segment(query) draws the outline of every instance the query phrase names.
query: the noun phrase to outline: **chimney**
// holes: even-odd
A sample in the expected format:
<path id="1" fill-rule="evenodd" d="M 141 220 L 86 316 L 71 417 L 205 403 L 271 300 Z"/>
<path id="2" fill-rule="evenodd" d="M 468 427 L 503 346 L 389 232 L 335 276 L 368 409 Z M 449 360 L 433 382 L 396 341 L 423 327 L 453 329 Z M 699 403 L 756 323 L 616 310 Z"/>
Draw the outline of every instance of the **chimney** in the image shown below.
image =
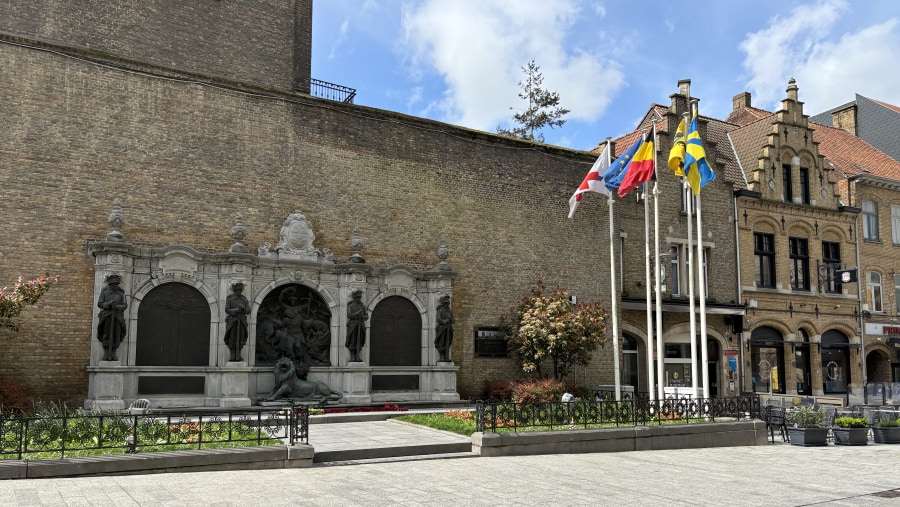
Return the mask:
<path id="1" fill-rule="evenodd" d="M 691 80 L 689 79 L 685 79 L 683 80 L 679 80 L 678 83 L 679 94 L 689 97 Z"/>
<path id="2" fill-rule="evenodd" d="M 748 92 L 743 92 L 738 94 L 733 97 L 733 111 L 737 111 L 742 109 L 751 107 L 751 94 Z"/>

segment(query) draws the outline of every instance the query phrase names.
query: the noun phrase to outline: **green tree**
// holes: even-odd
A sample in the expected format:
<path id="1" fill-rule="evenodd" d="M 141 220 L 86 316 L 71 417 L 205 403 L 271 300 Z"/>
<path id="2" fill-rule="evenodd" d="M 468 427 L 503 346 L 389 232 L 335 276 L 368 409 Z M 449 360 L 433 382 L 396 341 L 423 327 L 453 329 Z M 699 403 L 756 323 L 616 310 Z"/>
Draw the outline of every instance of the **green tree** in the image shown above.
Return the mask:
<path id="1" fill-rule="evenodd" d="M 581 303 L 574 305 L 570 302 L 568 293 L 560 286 L 547 293 L 541 280 L 530 294 L 519 300 L 504 320 L 508 331 L 507 339 L 509 348 L 514 353 L 524 373 L 533 373 L 542 378 L 551 376 L 541 368 L 548 362 L 552 365 L 552 378 L 562 380 L 575 365 L 587 366 L 591 359 L 591 353 L 605 342 L 608 314 L 605 308 L 598 303 Z"/>
<path id="2" fill-rule="evenodd" d="M 6 287 L 0 289 L 0 328 L 7 328 L 18 332 L 19 326 L 17 319 L 26 305 L 35 305 L 49 289 L 51 284 L 59 280 L 59 276 L 44 275 L 24 282 L 21 276 L 11 290 Z"/>
<path id="3" fill-rule="evenodd" d="M 559 93 L 549 91 L 542 88 L 543 77 L 537 64 L 533 59 L 526 66 L 522 67 L 526 79 L 518 83 L 522 91 L 517 95 L 522 99 L 527 101 L 528 105 L 527 109 L 519 113 L 514 114 L 514 122 L 519 125 L 511 129 L 504 129 L 498 126 L 497 133 L 502 135 L 534 141 L 543 142 L 544 137 L 540 130 L 546 127 L 561 127 L 566 121 L 562 117 L 571 111 L 559 106 Z"/>

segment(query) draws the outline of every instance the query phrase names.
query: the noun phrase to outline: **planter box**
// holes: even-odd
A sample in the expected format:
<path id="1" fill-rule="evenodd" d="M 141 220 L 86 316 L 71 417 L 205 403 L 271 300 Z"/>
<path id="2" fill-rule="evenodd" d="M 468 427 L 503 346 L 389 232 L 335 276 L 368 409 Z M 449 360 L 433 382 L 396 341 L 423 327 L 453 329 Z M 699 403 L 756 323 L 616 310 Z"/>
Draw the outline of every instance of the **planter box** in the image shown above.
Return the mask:
<path id="1" fill-rule="evenodd" d="M 836 445 L 867 445 L 868 441 L 868 434 L 869 428 L 844 428 L 837 427 L 833 428 L 834 440 Z"/>
<path id="2" fill-rule="evenodd" d="M 874 436 L 874 441 L 877 443 L 882 443 L 895 444 L 900 443 L 900 427 L 878 427 L 876 426 L 872 428 Z"/>
<path id="3" fill-rule="evenodd" d="M 827 440 L 828 428 L 804 428 L 788 427 L 789 438 L 791 445 L 808 446 L 827 446 Z"/>

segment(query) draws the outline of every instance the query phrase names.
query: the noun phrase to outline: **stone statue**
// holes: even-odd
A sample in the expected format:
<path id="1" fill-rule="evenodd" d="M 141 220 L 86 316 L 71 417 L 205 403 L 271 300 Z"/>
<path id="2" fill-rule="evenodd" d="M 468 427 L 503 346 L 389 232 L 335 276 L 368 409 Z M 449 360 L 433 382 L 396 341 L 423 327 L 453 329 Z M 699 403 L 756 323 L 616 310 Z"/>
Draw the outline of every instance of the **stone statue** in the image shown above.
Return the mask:
<path id="1" fill-rule="evenodd" d="M 273 370 L 276 385 L 272 392 L 265 397 L 263 401 L 269 402 L 282 400 L 287 401 L 306 401 L 323 402 L 336 401 L 342 398 L 342 393 L 333 391 L 328 385 L 322 382 L 305 380 L 298 377 L 294 362 L 289 358 L 283 357 L 277 361 Z"/>
<path id="2" fill-rule="evenodd" d="M 364 346 L 366 338 L 365 333 L 365 322 L 368 318 L 368 312 L 366 307 L 361 301 L 362 291 L 357 290 L 352 293 L 352 301 L 348 304 L 347 311 L 347 335 L 345 345 L 350 350 L 350 362 L 360 362 L 359 353 Z"/>
<path id="3" fill-rule="evenodd" d="M 449 354 L 453 338 L 453 329 L 454 317 L 450 308 L 450 297 L 446 295 L 440 298 L 440 302 L 437 308 L 436 322 L 437 322 L 435 339 L 434 344 L 440 356 L 439 362 L 450 362 Z"/>
<path id="4" fill-rule="evenodd" d="M 97 336 L 104 348 L 103 361 L 118 361 L 117 350 L 126 333 L 126 325 L 124 317 L 124 311 L 127 307 L 126 299 L 124 290 L 119 287 L 122 277 L 116 273 L 107 277 L 107 286 L 101 292 L 98 303 L 99 308 Z"/>
<path id="5" fill-rule="evenodd" d="M 226 315 L 226 328 L 224 340 L 230 351 L 230 357 L 229 361 L 236 362 L 244 361 L 241 355 L 242 348 L 246 345 L 248 337 L 247 324 L 247 316 L 250 311 L 250 307 L 248 299 L 242 294 L 244 287 L 243 282 L 237 282 L 232 285 L 233 293 L 227 297 L 225 309 Z"/>

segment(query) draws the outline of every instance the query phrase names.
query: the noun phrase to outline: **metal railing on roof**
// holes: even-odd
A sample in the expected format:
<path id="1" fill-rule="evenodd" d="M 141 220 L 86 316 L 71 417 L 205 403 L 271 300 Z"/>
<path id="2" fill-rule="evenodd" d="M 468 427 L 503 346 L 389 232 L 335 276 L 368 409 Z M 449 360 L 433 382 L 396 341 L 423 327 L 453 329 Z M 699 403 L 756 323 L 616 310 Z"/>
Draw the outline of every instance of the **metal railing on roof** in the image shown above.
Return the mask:
<path id="1" fill-rule="evenodd" d="M 315 97 L 351 104 L 353 103 L 356 93 L 355 89 L 331 83 L 316 79 L 310 79 L 310 94 Z"/>

